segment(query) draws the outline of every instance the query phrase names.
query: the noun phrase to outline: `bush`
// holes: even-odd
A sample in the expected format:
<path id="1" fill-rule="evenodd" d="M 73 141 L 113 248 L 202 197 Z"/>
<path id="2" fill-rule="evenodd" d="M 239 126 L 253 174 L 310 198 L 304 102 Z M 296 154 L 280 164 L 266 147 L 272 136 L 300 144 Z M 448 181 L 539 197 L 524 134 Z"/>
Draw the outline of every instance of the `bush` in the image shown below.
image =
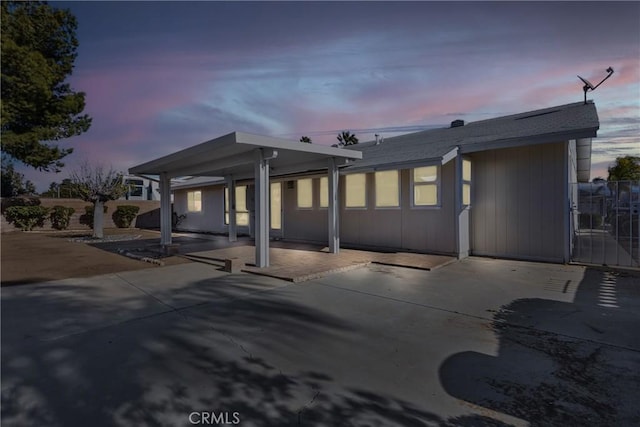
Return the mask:
<path id="1" fill-rule="evenodd" d="M 140 209 L 138 206 L 122 205 L 117 207 L 112 217 L 114 224 L 119 228 L 128 228 L 136 217 Z"/>
<path id="2" fill-rule="evenodd" d="M 50 220 L 53 228 L 60 230 L 66 230 L 69 226 L 70 220 L 75 211 L 73 208 L 56 205 L 51 209 L 50 216 Z"/>
<path id="3" fill-rule="evenodd" d="M 14 206 L 38 206 L 42 203 L 38 197 L 26 196 L 20 196 L 18 197 L 2 198 L 0 210 L 4 213 L 7 208 Z"/>
<path id="4" fill-rule="evenodd" d="M 580 213 L 579 218 L 579 229 L 594 229 L 600 227 L 602 224 L 602 216 L 599 214 Z"/>
<path id="5" fill-rule="evenodd" d="M 24 231 L 29 231 L 36 227 L 42 227 L 49 211 L 48 208 L 41 206 L 11 206 L 6 209 L 4 214 L 7 220 L 14 225 Z"/>
<path id="6" fill-rule="evenodd" d="M 93 228 L 94 210 L 94 206 L 92 205 L 87 205 L 89 206 L 85 206 L 85 214 L 81 215 L 79 219 L 79 220 L 81 224 L 89 226 L 91 228 Z M 108 208 L 105 204 L 104 207 L 103 211 L 106 215 Z"/>

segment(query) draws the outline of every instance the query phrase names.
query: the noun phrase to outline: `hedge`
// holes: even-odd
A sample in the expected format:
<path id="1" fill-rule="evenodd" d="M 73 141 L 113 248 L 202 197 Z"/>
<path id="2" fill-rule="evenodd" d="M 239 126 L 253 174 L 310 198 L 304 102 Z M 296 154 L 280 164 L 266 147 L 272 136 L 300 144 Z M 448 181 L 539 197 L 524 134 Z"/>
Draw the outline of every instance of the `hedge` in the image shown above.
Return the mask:
<path id="1" fill-rule="evenodd" d="M 14 225 L 24 231 L 30 231 L 35 227 L 44 227 L 44 222 L 49 212 L 49 209 L 45 207 L 36 205 L 38 206 L 12 206 L 7 208 L 4 213 L 6 219 Z"/>

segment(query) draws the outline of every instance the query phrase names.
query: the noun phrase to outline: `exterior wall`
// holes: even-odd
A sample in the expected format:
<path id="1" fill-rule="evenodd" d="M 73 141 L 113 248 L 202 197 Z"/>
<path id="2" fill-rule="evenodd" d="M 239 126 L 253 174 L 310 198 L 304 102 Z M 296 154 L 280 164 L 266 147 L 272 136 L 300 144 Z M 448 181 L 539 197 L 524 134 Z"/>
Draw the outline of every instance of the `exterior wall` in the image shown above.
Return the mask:
<path id="1" fill-rule="evenodd" d="M 450 162 L 441 167 L 440 199 L 442 206 L 433 208 L 411 208 L 411 193 L 410 170 L 401 170 L 400 208 L 375 208 L 374 173 L 367 173 L 367 208 L 345 209 L 345 180 L 343 175 L 340 176 L 340 244 L 348 245 L 453 254 L 456 249 L 454 219 L 454 162 Z M 328 238 L 327 223 L 327 208 L 319 208 L 319 175 L 313 180 L 314 192 L 314 209 L 298 209 L 295 185 L 291 189 L 285 180 L 283 187 L 283 238 L 291 240 L 306 240 L 326 243 Z"/>
<path id="2" fill-rule="evenodd" d="M 471 219 L 471 231 L 472 254 L 477 255 L 559 262 L 563 262 L 565 229 L 564 225 L 566 176 L 567 146 L 566 142 L 559 142 L 526 147 L 501 149 L 471 154 L 473 163 Z"/>
<path id="3" fill-rule="evenodd" d="M 181 221 L 178 227 L 179 230 L 221 233 L 228 232 L 228 228 L 224 223 L 224 186 L 220 185 L 195 188 L 174 190 L 174 198 L 173 211 L 179 215 L 186 214 L 186 218 Z M 188 212 L 187 199 L 187 193 L 190 191 L 198 191 L 202 191 L 202 210 L 199 212 Z M 238 233 L 248 233 L 248 227 L 238 227 Z"/>
<path id="4" fill-rule="evenodd" d="M 319 176 L 315 176 L 312 182 L 313 188 L 313 209 L 297 209 L 297 179 L 282 181 L 282 238 L 289 240 L 295 240 L 328 243 L 328 213 L 327 208 L 319 208 L 320 202 L 319 193 L 320 182 Z M 293 180 L 293 185 L 288 184 Z"/>

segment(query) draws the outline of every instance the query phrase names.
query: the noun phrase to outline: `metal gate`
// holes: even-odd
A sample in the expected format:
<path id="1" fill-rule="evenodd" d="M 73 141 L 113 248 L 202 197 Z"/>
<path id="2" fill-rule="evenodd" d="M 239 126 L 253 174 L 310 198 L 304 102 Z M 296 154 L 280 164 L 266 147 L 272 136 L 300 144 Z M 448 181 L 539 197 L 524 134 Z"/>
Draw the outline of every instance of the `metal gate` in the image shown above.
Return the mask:
<path id="1" fill-rule="evenodd" d="M 571 255 L 572 262 L 603 265 L 640 268 L 640 226 L 639 222 L 640 202 L 640 181 L 619 181 L 615 182 L 598 181 L 591 183 L 578 183 L 570 184 L 572 204 L 571 227 L 572 236 Z"/>

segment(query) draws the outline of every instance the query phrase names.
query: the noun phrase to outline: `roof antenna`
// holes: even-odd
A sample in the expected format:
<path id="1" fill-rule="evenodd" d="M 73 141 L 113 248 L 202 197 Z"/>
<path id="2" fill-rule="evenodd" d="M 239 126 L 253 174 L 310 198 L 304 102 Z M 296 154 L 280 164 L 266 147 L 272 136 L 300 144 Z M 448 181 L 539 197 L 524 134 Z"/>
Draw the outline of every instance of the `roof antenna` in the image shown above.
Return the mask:
<path id="1" fill-rule="evenodd" d="M 593 84 L 586 79 L 578 75 L 578 77 L 584 84 L 583 88 L 584 94 L 584 104 L 587 104 L 587 91 L 589 90 L 593 91 L 598 87 L 614 73 L 613 67 L 609 67 L 606 69 L 607 75 L 601 82 L 594 86 Z"/>

